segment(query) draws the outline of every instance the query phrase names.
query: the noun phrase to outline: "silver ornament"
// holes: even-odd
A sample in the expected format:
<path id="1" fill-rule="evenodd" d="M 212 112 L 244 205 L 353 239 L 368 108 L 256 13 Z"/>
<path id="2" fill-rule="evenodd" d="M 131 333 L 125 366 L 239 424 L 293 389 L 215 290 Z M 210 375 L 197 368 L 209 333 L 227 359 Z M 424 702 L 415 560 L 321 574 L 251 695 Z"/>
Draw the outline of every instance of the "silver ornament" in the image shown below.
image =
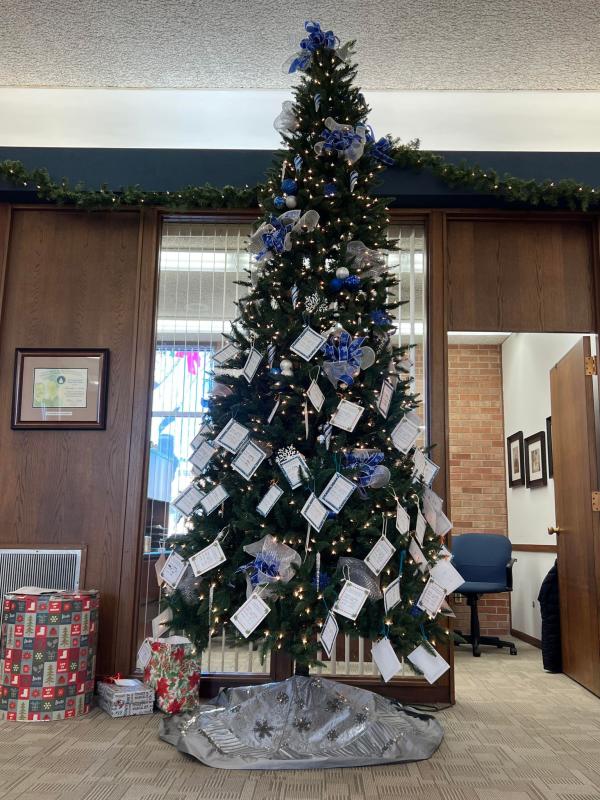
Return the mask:
<path id="1" fill-rule="evenodd" d="M 293 377 L 293 362 L 287 358 L 283 358 L 280 363 L 280 367 L 282 376 L 287 377 Z"/>
<path id="2" fill-rule="evenodd" d="M 338 267 L 336 270 L 336 277 L 341 280 L 342 280 L 346 279 L 349 275 L 349 269 L 346 267 L 341 266 L 343 267 Z"/>
<path id="3" fill-rule="evenodd" d="M 285 197 L 285 203 L 287 208 L 290 209 L 295 209 L 297 205 L 297 201 L 295 196 L 291 195 L 289 195 Z"/>

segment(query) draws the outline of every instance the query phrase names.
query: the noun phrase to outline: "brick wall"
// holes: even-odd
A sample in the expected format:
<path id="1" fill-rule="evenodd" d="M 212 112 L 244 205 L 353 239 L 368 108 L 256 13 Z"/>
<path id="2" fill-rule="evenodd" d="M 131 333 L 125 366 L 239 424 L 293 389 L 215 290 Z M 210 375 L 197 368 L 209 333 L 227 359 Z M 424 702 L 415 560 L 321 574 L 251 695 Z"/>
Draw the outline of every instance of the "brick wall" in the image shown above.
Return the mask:
<path id="1" fill-rule="evenodd" d="M 501 345 L 450 344 L 448 354 L 450 494 L 453 536 L 468 532 L 495 533 L 507 535 L 505 444 L 503 417 Z M 506 635 L 510 629 L 509 594 L 487 595 L 479 601 L 481 633 L 487 635 Z M 457 615 L 456 628 L 466 633 L 470 631 L 469 608 L 461 597 L 462 603 L 454 601 L 454 609 Z"/>

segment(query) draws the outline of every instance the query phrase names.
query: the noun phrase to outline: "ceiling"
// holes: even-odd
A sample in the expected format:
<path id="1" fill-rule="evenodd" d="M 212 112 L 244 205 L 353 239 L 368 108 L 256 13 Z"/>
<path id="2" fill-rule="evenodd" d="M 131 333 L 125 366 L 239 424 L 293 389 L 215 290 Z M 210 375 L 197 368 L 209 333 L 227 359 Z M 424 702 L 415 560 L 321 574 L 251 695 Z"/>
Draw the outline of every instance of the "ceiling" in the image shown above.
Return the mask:
<path id="1" fill-rule="evenodd" d="M 302 35 L 304 19 L 314 17 L 333 29 L 343 42 L 356 37 L 360 84 L 367 90 L 596 90 L 600 88 L 600 60 L 596 57 L 600 30 L 600 3 L 590 0 L 366 0 L 288 2 L 284 0 L 101 0 L 3 0 L 0 39 L 0 86 L 187 88 L 224 89 L 287 89 L 290 81 L 280 66 L 293 52 Z"/>

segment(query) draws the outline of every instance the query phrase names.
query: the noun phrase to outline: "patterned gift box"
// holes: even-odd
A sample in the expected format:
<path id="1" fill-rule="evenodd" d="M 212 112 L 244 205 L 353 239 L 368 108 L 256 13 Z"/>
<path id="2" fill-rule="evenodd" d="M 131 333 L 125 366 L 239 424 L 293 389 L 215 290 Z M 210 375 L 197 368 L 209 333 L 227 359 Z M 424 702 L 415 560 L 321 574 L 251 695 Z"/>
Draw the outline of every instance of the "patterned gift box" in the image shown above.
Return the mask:
<path id="1" fill-rule="evenodd" d="M 113 682 L 99 682 L 97 686 L 98 698 L 98 705 L 112 717 L 118 717 L 147 714 L 153 713 L 155 691 L 136 679 L 117 679 Z"/>
<path id="2" fill-rule="evenodd" d="M 2 635 L 0 647 L 0 719 L 23 721 L 51 721 L 87 714 L 90 708 L 94 687 L 99 600 L 99 593 L 95 590 L 83 590 L 75 593 L 61 592 L 30 594 L 8 593 L 3 600 Z"/>
<path id="3" fill-rule="evenodd" d="M 196 648 L 184 637 L 173 636 L 173 637 L 146 640 L 150 643 L 151 653 L 150 658 L 144 669 L 144 682 L 155 690 L 157 707 L 166 713 L 174 714 L 195 708 L 198 704 L 198 687 L 200 680 L 200 659 L 196 654 Z"/>

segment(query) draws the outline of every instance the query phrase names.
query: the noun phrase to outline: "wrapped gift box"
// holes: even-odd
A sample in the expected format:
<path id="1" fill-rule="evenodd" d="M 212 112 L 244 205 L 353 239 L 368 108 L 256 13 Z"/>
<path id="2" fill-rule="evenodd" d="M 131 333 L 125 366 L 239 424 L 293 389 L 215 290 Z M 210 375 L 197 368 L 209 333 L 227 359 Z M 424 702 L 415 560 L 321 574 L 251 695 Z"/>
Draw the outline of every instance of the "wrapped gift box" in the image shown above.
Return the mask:
<path id="1" fill-rule="evenodd" d="M 146 640 L 150 648 L 149 660 L 144 665 L 144 682 L 155 690 L 157 707 L 166 713 L 174 714 L 195 708 L 198 704 L 198 687 L 200 679 L 200 660 L 192 643 L 185 637 L 173 636 L 171 637 Z"/>
<path id="2" fill-rule="evenodd" d="M 97 687 L 98 697 L 98 705 L 112 717 L 118 717 L 147 714 L 153 713 L 155 691 L 136 679 L 115 679 L 110 682 L 99 682 Z"/>
<path id="3" fill-rule="evenodd" d="M 23 721 L 50 721 L 78 716 L 89 713 L 94 687 L 99 599 L 97 590 L 87 590 L 74 593 L 29 589 L 6 595 L 3 602 L 2 637 L 0 648 L 0 719 Z"/>

